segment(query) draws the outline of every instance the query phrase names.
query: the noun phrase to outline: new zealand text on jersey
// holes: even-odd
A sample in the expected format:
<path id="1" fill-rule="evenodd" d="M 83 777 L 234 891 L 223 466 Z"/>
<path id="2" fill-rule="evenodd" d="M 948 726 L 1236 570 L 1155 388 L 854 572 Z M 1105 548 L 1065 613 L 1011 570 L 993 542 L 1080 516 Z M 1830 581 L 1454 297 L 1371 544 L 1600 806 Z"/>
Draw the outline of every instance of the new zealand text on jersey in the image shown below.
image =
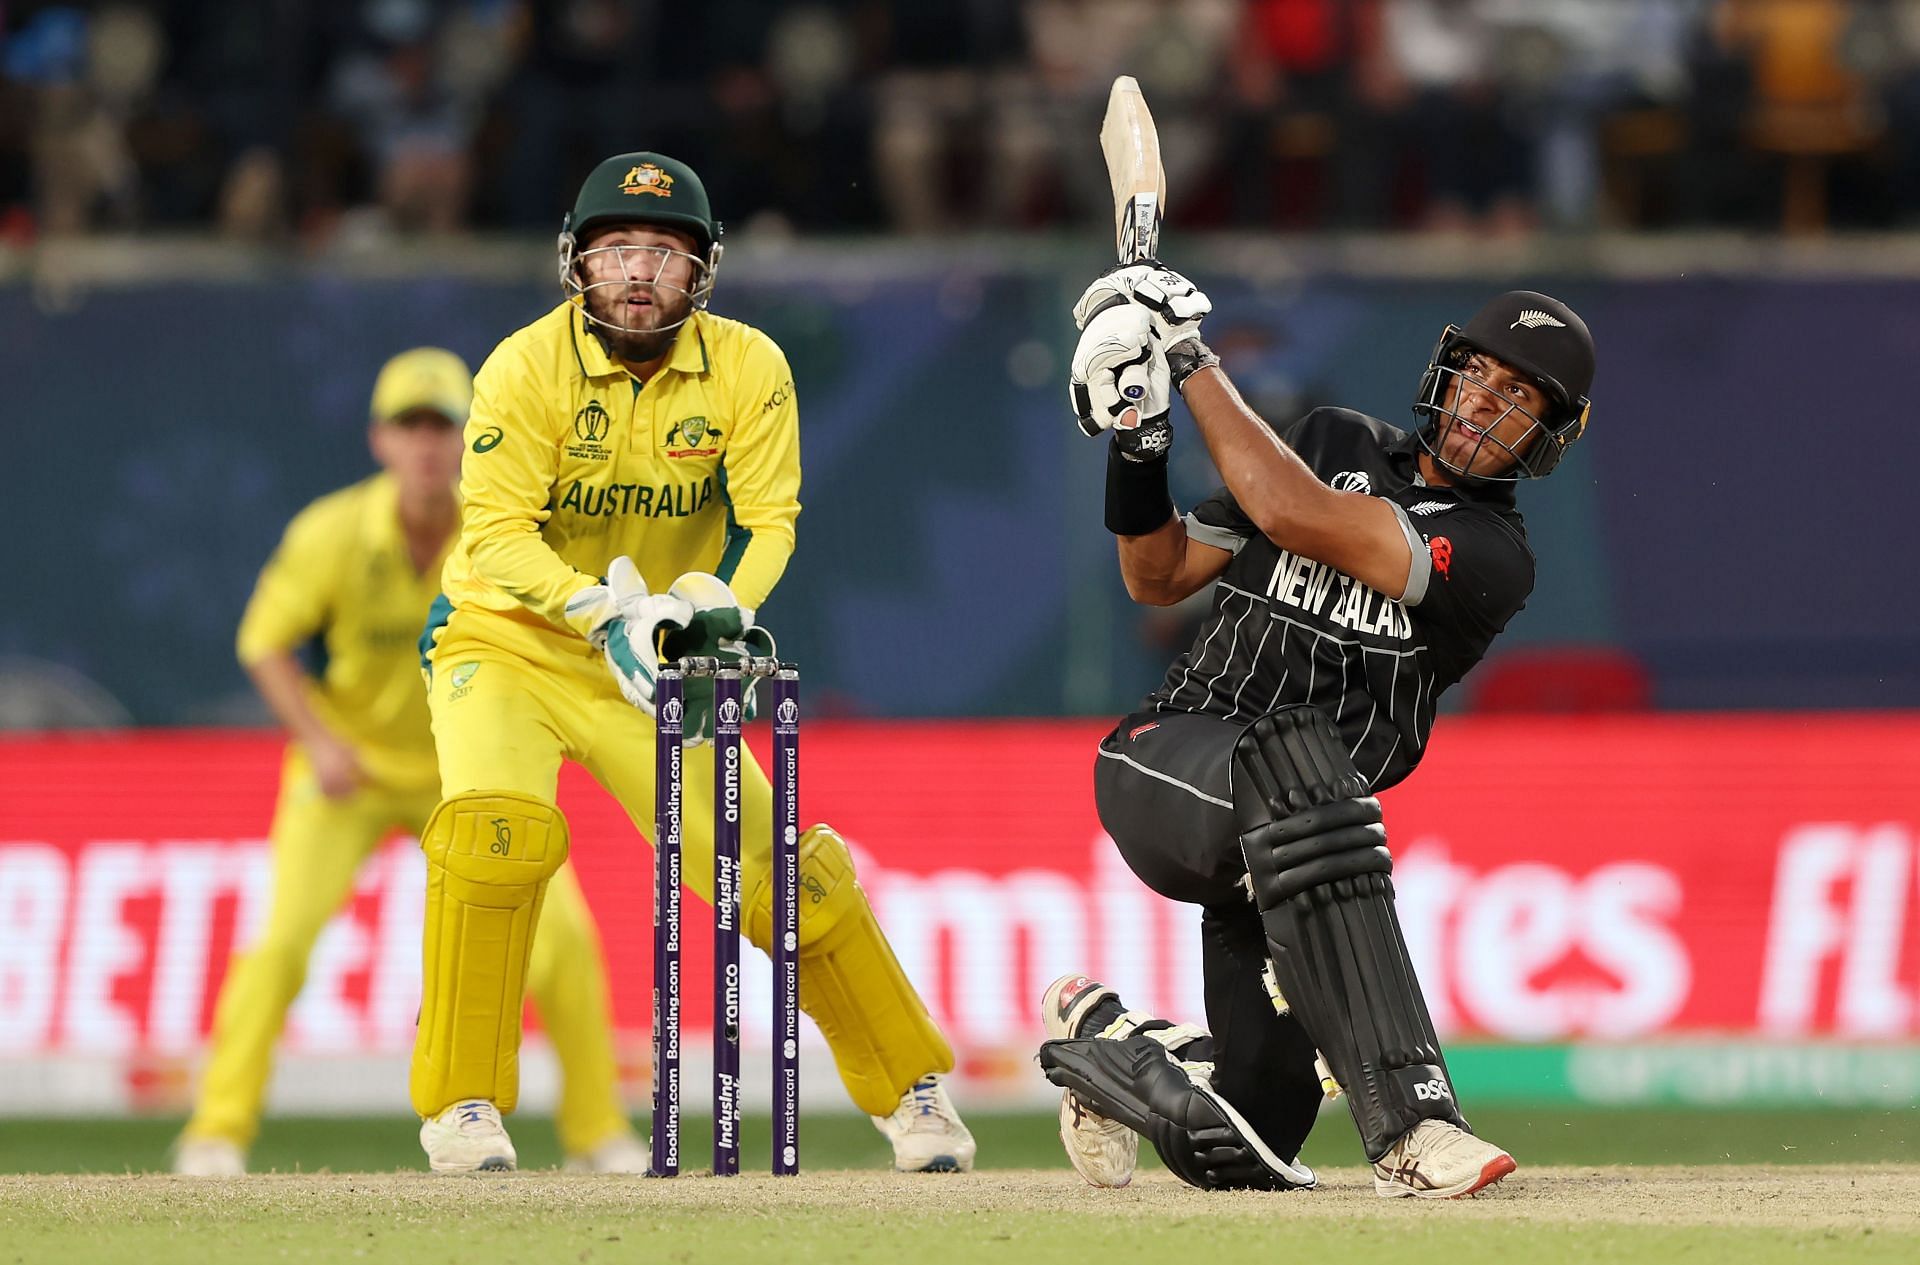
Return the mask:
<path id="1" fill-rule="evenodd" d="M 699 512 L 712 498 L 712 477 L 704 476 L 700 480 L 674 484 L 615 483 L 603 486 L 576 481 L 569 484 L 559 504 L 559 509 L 590 517 L 605 517 L 627 514 L 656 517 L 687 517 Z"/>
<path id="2" fill-rule="evenodd" d="M 1412 636 L 1412 626 L 1401 603 L 1382 594 L 1329 566 L 1282 549 L 1267 586 L 1267 596 L 1276 604 L 1290 606 L 1316 616 L 1324 616 L 1332 625 L 1404 642 Z"/>

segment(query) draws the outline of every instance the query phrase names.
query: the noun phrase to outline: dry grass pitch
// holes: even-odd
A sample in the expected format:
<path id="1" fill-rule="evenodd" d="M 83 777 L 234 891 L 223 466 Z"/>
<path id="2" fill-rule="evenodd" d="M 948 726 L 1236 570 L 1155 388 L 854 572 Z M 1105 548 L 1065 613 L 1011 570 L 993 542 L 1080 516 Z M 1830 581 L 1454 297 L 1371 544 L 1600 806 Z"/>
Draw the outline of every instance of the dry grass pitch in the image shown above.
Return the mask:
<path id="1" fill-rule="evenodd" d="M 829 1171 L 783 1180 L 753 1174 L 730 1182 L 695 1176 L 672 1181 L 527 1173 L 493 1177 L 437 1178 L 418 1173 L 282 1175 L 206 1181 L 150 1176 L 0 1176 L 0 1262 L 133 1263 L 279 1261 L 746 1262 L 1019 1261 L 1021 1265 L 1149 1259 L 1218 1263 L 1289 1258 L 1340 1265 L 1343 1255 L 1408 1254 L 1423 1265 L 1555 1261 L 1911 1261 L 1920 1258 L 1920 1167 L 1676 1167 L 1527 1168 L 1481 1198 L 1447 1203 L 1378 1200 L 1361 1168 L 1325 1171 L 1322 1189 L 1311 1193 L 1207 1195 L 1151 1172 L 1123 1191 L 1095 1191 L 1060 1171 L 1003 1171 L 946 1178 Z"/>

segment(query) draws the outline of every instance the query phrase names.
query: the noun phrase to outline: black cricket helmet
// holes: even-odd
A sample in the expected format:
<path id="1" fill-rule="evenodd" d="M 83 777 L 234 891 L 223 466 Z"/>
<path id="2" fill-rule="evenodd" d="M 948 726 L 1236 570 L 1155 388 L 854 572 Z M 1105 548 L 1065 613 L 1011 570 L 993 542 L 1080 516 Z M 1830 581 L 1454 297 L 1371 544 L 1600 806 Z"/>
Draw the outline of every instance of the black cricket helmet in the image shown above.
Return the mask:
<path id="1" fill-rule="evenodd" d="M 1543 477 L 1552 472 L 1586 428 L 1590 411 L 1589 392 L 1595 369 L 1595 347 L 1586 323 L 1564 303 L 1541 293 L 1521 290 L 1504 293 L 1483 306 L 1464 327 L 1448 325 L 1436 345 L 1424 374 L 1413 410 L 1424 418 L 1418 434 L 1423 447 L 1443 468 L 1456 475 L 1496 483 Z M 1517 414 L 1529 422 L 1528 429 L 1509 445 L 1461 419 L 1448 400 L 1458 400 L 1454 387 L 1463 382 L 1478 383 L 1466 370 L 1476 352 L 1491 356 L 1531 379 L 1549 399 L 1541 417 L 1510 401 L 1507 415 Z M 1470 473 L 1441 455 L 1442 440 L 1450 429 L 1465 423 L 1480 437 L 1466 464 L 1470 468 L 1481 447 L 1489 445 L 1513 458 L 1509 468 L 1497 474 Z"/>
<path id="2" fill-rule="evenodd" d="M 714 218 L 703 182 L 688 164 L 658 153 L 643 151 L 615 155 L 600 162 L 583 182 L 571 212 L 564 218 L 557 245 L 560 280 L 570 298 L 577 298 L 588 319 L 605 325 L 583 300 L 588 287 L 581 264 L 584 256 L 602 249 L 617 254 L 621 277 L 594 285 L 624 286 L 633 282 L 656 284 L 673 255 L 690 258 L 695 271 L 691 289 L 684 290 L 691 300 L 690 311 L 706 309 L 722 254 L 720 222 Z M 581 248 L 581 241 L 592 228 L 610 224 L 645 224 L 677 230 L 693 237 L 697 252 L 626 247 Z"/>

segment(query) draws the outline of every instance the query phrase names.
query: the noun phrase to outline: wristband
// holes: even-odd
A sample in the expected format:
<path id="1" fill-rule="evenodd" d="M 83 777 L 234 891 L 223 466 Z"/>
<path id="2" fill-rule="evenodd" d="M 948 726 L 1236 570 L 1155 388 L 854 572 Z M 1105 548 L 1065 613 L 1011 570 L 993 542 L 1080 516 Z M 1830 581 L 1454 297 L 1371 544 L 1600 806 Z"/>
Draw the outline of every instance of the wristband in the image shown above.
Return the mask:
<path id="1" fill-rule="evenodd" d="M 1220 358 L 1196 335 L 1168 348 L 1165 354 L 1171 385 L 1175 393 L 1181 392 L 1187 379 L 1202 369 L 1221 364 Z"/>
<path id="2" fill-rule="evenodd" d="M 1165 455 L 1144 460 L 1127 457 L 1116 443 L 1109 446 L 1105 499 L 1105 523 L 1108 530 L 1117 536 L 1139 536 L 1148 534 L 1165 525 L 1176 512 L 1169 488 L 1168 461 Z"/>

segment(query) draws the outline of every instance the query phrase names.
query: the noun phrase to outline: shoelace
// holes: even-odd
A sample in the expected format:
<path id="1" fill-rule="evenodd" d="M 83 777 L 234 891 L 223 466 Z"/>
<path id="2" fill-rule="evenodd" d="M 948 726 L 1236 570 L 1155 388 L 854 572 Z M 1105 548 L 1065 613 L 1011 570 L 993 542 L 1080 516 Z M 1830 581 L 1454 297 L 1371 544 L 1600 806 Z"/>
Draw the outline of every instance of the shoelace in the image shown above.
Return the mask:
<path id="1" fill-rule="evenodd" d="M 926 1078 L 915 1083 L 909 1091 L 909 1102 L 902 1106 L 909 1109 L 912 1116 L 920 1118 L 939 1115 L 938 1082 L 932 1078 Z"/>

